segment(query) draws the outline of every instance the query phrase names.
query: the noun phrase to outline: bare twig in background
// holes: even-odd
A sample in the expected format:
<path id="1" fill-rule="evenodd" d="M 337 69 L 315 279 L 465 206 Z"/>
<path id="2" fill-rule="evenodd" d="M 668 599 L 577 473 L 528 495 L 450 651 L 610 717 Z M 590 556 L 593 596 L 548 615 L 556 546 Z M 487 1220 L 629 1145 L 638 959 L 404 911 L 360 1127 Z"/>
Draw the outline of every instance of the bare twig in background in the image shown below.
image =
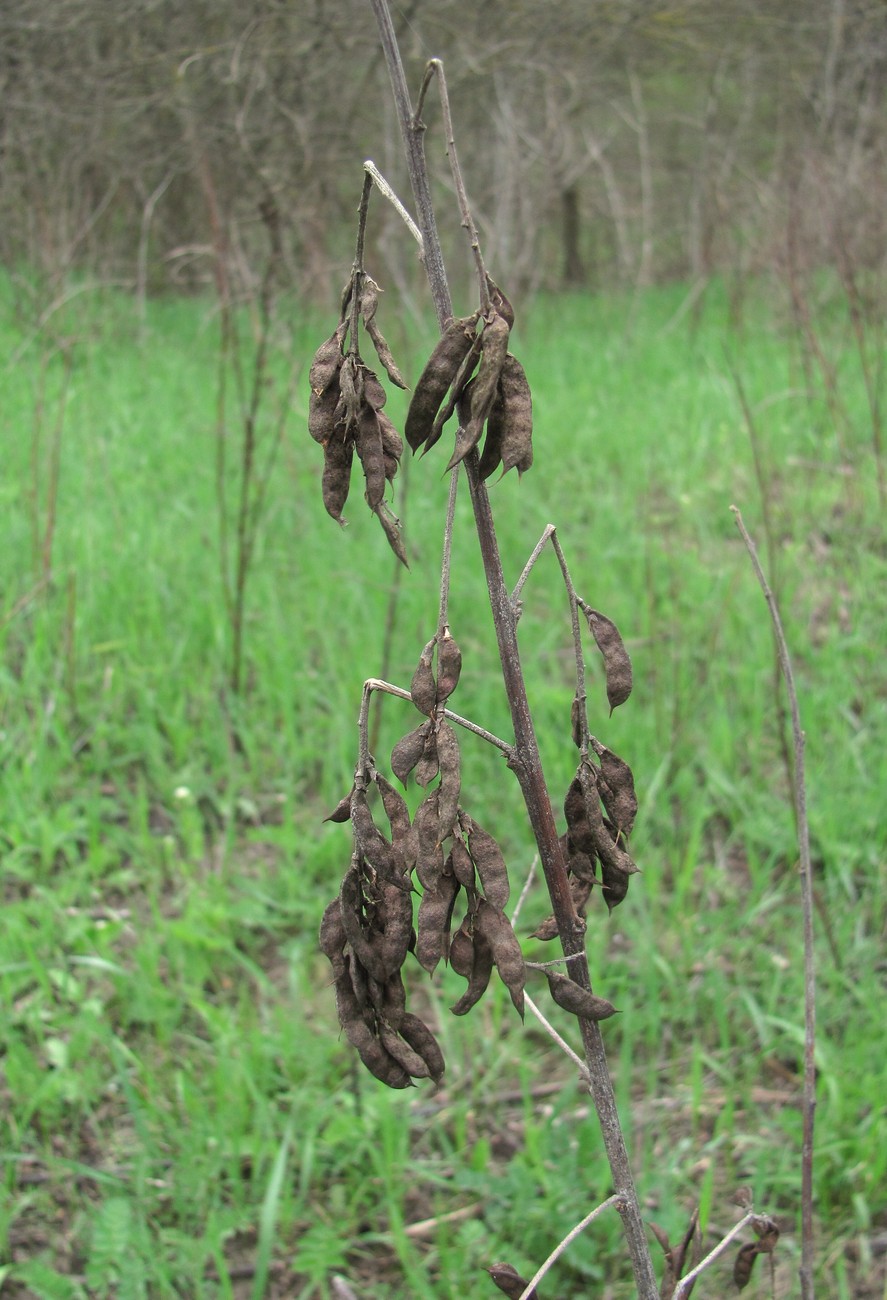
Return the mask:
<path id="1" fill-rule="evenodd" d="M 815 1055 L 815 986 L 813 918 L 814 905 L 806 801 L 804 766 L 805 735 L 802 729 L 792 667 L 777 603 L 761 566 L 754 543 L 746 529 L 739 508 L 731 507 L 769 609 L 776 639 L 780 663 L 790 704 L 794 745 L 794 797 L 799 846 L 804 939 L 805 1035 L 804 1068 L 802 1178 L 802 1256 L 800 1275 L 802 1300 L 812 1300 L 814 1252 L 813 1219 L 813 1149 L 816 1096 Z"/>

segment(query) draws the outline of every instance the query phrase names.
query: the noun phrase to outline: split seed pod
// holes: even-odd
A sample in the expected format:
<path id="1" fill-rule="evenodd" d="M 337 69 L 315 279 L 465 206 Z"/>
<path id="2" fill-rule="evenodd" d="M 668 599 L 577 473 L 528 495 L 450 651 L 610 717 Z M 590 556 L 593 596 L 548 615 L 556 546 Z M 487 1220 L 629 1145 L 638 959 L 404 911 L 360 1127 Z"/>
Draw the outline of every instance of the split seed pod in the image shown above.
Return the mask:
<path id="1" fill-rule="evenodd" d="M 507 353 L 509 330 L 508 322 L 501 316 L 495 314 L 483 329 L 481 359 L 471 396 L 471 416 L 466 426 L 458 431 L 454 451 L 446 467 L 447 471 L 453 469 L 479 442 L 488 416 L 495 400 L 499 381 Z"/>

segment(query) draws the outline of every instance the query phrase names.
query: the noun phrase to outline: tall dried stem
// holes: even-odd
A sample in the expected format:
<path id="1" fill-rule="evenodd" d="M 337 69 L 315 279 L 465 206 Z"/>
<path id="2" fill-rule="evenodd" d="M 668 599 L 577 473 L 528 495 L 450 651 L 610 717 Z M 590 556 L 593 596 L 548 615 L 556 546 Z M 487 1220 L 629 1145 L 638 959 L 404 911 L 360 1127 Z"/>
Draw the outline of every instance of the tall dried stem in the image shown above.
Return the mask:
<path id="1" fill-rule="evenodd" d="M 565 956 L 577 958 L 571 964 L 572 978 L 587 990 L 592 986 L 584 953 L 584 926 L 575 911 L 543 771 L 525 687 L 517 639 L 515 613 L 506 587 L 488 494 L 479 474 L 477 453 L 473 450 L 464 460 L 515 738 L 513 767 L 522 792 L 541 861 Z M 424 152 L 424 127 L 413 111 L 387 0 L 371 0 L 391 80 L 423 243 L 423 258 L 440 327 L 454 314 L 437 231 Z M 598 1023 L 580 1020 L 592 1091 L 615 1186 L 640 1300 L 655 1300 L 658 1290 Z"/>

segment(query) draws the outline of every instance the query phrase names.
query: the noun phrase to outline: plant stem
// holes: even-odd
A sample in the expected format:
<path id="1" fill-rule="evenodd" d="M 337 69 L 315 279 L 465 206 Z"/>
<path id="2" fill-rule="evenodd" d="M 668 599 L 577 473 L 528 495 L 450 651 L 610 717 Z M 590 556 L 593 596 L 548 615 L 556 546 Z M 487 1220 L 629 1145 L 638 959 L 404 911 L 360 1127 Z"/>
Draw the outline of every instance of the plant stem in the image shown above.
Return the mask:
<path id="1" fill-rule="evenodd" d="M 805 735 L 801 727 L 800 715 L 791 662 L 776 600 L 762 569 L 754 543 L 746 529 L 737 506 L 730 506 L 749 554 L 753 568 L 769 609 L 776 640 L 779 659 L 790 704 L 794 745 L 794 791 L 796 823 L 799 843 L 800 875 L 803 915 L 804 955 L 805 1024 L 802 1161 L 802 1258 L 799 1272 L 802 1300 L 813 1300 L 814 1237 L 813 1230 L 813 1153 L 816 1098 L 815 1045 L 815 980 L 813 918 L 814 906 L 807 812 L 804 764 Z"/>
<path id="2" fill-rule="evenodd" d="M 464 459 L 515 738 L 515 755 L 512 765 L 521 789 L 545 876 L 565 956 L 584 956 L 571 965 L 572 976 L 585 989 L 591 986 L 584 946 L 585 926 L 575 912 L 522 675 L 514 612 L 505 583 L 488 494 L 479 474 L 476 448 Z M 581 1025 L 593 1096 L 614 1181 L 640 1300 L 656 1300 L 658 1291 L 603 1046 L 599 1025 L 583 1019 Z M 392 84 L 423 243 L 426 272 L 440 326 L 452 317 L 452 305 L 433 210 L 423 144 L 424 128 L 414 117 L 387 0 L 371 0 Z"/>

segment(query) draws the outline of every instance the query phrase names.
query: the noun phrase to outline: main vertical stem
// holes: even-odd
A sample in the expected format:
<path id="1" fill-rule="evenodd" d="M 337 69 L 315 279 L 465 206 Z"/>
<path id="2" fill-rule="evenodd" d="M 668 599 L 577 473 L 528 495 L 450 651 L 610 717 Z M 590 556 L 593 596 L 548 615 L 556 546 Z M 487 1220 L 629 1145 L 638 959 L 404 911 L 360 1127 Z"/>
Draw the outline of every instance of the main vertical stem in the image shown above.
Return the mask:
<path id="1" fill-rule="evenodd" d="M 587 989 L 591 987 L 584 943 L 585 926 L 575 912 L 525 688 L 517 640 L 516 623 L 505 582 L 488 494 L 479 474 L 476 450 L 464 460 L 515 738 L 515 770 L 538 849 L 565 956 L 582 956 L 571 963 L 571 976 Z M 640 1300 L 656 1300 L 659 1294 L 619 1118 L 599 1026 L 592 1021 L 580 1020 L 593 1097 L 611 1169 Z M 419 225 L 423 236 L 423 257 L 440 327 L 454 314 L 433 209 L 424 152 L 424 127 L 414 116 L 387 0 L 371 0 L 390 76 L 403 139 Z"/>

